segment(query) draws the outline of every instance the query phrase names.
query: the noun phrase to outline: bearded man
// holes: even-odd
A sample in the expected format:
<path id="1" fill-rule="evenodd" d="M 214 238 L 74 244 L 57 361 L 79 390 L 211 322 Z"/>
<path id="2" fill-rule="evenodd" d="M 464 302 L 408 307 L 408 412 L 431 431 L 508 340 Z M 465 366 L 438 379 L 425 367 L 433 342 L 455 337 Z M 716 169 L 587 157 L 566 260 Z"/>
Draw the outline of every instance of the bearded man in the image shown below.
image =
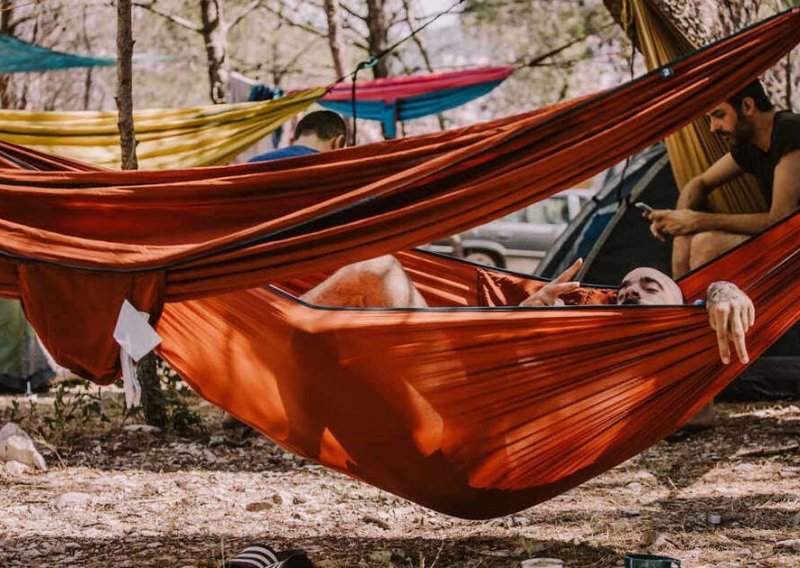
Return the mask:
<path id="1" fill-rule="evenodd" d="M 645 215 L 650 219 L 652 234 L 663 241 L 668 234 L 674 236 L 672 261 L 673 277 L 677 278 L 711 260 L 794 212 L 800 205 L 800 115 L 789 111 L 776 111 L 759 81 L 753 81 L 738 93 L 713 108 L 708 114 L 711 130 L 731 145 L 731 150 L 700 175 L 689 181 L 682 190 L 675 210 L 658 210 Z M 769 205 L 769 212 L 742 214 L 720 214 L 703 211 L 709 191 L 745 173 L 754 175 Z"/>

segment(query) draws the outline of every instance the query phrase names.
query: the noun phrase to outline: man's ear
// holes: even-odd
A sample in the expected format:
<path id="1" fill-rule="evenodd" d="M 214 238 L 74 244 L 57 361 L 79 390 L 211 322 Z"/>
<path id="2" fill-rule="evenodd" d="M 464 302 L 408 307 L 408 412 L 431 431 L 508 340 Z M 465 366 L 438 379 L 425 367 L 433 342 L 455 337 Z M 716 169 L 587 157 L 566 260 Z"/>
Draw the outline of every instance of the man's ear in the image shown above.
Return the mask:
<path id="1" fill-rule="evenodd" d="M 754 99 L 751 97 L 745 97 L 741 103 L 741 108 L 743 116 L 752 116 L 756 108 Z"/>
<path id="2" fill-rule="evenodd" d="M 332 145 L 332 149 L 340 149 L 346 146 L 346 139 L 344 135 L 337 135 L 333 140 Z"/>

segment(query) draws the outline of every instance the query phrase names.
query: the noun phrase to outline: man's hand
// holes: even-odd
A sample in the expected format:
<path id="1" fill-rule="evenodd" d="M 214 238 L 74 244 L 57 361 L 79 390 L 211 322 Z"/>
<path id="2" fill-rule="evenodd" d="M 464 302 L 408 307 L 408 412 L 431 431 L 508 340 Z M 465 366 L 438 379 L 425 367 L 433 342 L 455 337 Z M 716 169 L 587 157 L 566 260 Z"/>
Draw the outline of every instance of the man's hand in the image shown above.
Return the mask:
<path id="1" fill-rule="evenodd" d="M 560 296 L 574 291 L 580 287 L 580 283 L 575 281 L 570 280 L 578 271 L 582 267 L 583 259 L 578 259 L 566 270 L 560 275 L 545 285 L 518 305 L 522 307 L 543 306 L 556 306 Z"/>
<path id="2" fill-rule="evenodd" d="M 649 212 L 645 212 L 644 216 L 651 221 L 651 233 L 664 242 L 666 235 L 680 236 L 693 234 L 699 231 L 698 223 L 701 213 L 688 209 L 666 209 Z"/>
<path id="3" fill-rule="evenodd" d="M 744 337 L 755 320 L 755 311 L 753 303 L 747 295 L 735 285 L 729 282 L 721 281 L 712 283 L 708 288 L 707 297 L 707 309 L 711 326 L 716 332 L 720 356 L 723 363 L 727 365 L 730 361 L 730 343 L 733 343 L 739 359 L 743 363 L 749 363 L 749 358 Z"/>

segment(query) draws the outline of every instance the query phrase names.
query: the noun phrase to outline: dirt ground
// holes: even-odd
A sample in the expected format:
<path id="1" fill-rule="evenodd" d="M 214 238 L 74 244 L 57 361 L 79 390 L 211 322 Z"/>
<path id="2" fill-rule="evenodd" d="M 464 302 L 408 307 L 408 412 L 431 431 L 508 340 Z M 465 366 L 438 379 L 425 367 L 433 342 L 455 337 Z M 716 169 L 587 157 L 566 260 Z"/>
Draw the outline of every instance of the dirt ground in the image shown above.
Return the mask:
<path id="1" fill-rule="evenodd" d="M 611 471 L 559 497 L 516 515 L 485 522 L 465 521 L 443 516 L 295 457 L 262 438 L 222 429 L 220 411 L 192 397 L 190 413 L 202 418 L 202 429 L 189 434 L 125 430 L 142 417 L 123 415 L 119 391 L 104 389 L 100 406 L 93 406 L 95 395 L 72 398 L 49 393 L 34 402 L 9 396 L 0 398 L 0 426 L 12 418 L 34 437 L 49 466 L 48 472 L 13 475 L 0 466 L 0 567 L 215 567 L 249 543 L 265 542 L 279 549 L 304 548 L 317 567 L 512 568 L 533 557 L 560 558 L 567 567 L 621 567 L 624 552 L 647 551 L 678 557 L 689 568 L 713 566 L 800 567 L 800 408 L 796 402 L 722 404 L 722 421 L 716 429 L 675 444 L 663 442 Z"/>

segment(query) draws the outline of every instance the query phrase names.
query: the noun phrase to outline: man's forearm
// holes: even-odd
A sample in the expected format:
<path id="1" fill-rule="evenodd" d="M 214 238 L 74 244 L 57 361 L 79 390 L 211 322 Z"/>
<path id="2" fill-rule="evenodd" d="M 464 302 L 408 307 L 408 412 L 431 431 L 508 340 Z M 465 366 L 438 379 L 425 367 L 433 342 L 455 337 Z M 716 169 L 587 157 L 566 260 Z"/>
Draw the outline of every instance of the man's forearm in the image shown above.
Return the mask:
<path id="1" fill-rule="evenodd" d="M 704 210 L 707 199 L 707 191 L 703 183 L 698 176 L 688 182 L 679 193 L 679 195 L 676 206 L 677 209 L 681 209 Z"/>
<path id="2" fill-rule="evenodd" d="M 720 231 L 751 235 L 756 234 L 765 229 L 769 226 L 769 213 L 735 214 L 725 214 L 698 212 L 694 222 L 693 232 Z"/>

